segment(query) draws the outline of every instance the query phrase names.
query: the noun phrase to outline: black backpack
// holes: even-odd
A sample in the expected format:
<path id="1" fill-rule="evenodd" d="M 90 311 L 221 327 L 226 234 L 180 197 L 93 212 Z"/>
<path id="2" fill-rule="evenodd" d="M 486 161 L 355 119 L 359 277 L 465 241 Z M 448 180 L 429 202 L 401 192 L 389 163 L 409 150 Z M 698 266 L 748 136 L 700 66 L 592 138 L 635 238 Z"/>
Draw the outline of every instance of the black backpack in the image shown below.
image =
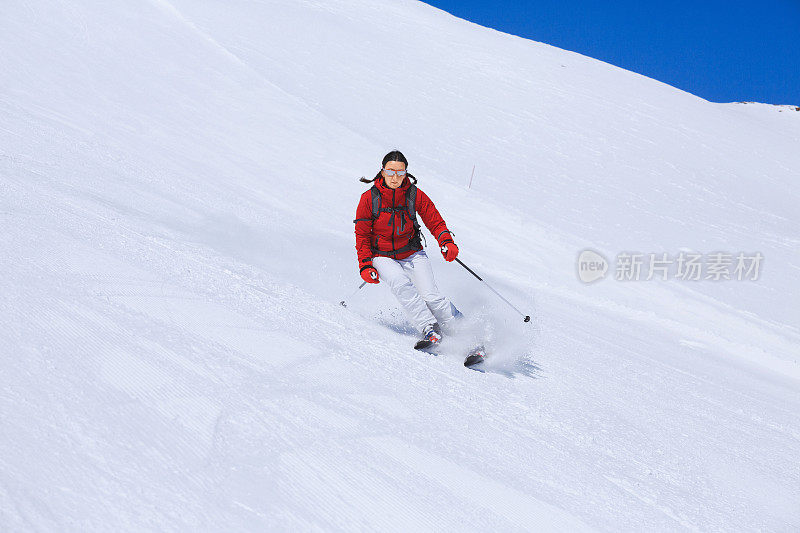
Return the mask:
<path id="1" fill-rule="evenodd" d="M 396 213 L 400 213 L 400 229 L 402 232 L 405 228 L 405 219 L 402 215 L 402 211 L 407 211 L 408 218 L 412 221 L 414 229 L 414 234 L 407 245 L 396 250 L 390 251 L 379 251 L 373 245 L 373 252 L 385 255 L 396 256 L 411 250 L 419 250 L 423 249 L 422 240 L 424 237 L 420 230 L 420 226 L 417 219 L 415 207 L 417 188 L 413 183 L 409 187 L 406 191 L 406 207 L 381 208 L 381 193 L 375 185 L 370 188 L 372 204 L 372 220 L 376 220 L 379 216 L 381 212 L 386 212 L 391 213 L 392 219 Z"/>

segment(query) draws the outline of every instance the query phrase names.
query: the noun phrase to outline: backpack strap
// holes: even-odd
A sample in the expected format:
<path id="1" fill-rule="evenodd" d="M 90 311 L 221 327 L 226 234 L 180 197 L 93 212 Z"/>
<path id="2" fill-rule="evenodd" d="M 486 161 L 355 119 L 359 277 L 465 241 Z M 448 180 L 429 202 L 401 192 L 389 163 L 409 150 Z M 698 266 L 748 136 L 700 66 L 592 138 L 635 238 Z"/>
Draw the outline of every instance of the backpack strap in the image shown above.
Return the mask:
<path id="1" fill-rule="evenodd" d="M 370 190 L 371 194 L 372 206 L 372 216 L 373 220 L 377 219 L 380 214 L 381 195 L 377 186 L 373 185 Z"/>
<path id="2" fill-rule="evenodd" d="M 380 213 L 380 207 L 381 199 L 380 192 L 374 184 L 370 190 L 371 194 L 372 212 L 371 218 L 362 218 L 354 219 L 353 223 L 354 222 L 376 220 Z"/>
<path id="3" fill-rule="evenodd" d="M 402 215 L 402 211 L 407 211 L 408 217 L 413 224 L 416 232 L 420 231 L 416 217 L 415 208 L 416 192 L 417 188 L 412 184 L 406 191 L 406 207 L 381 208 L 381 195 L 379 190 L 375 185 L 370 189 L 371 193 L 372 207 L 372 216 L 373 220 L 377 219 L 381 212 L 387 212 L 391 214 L 390 224 L 394 224 L 396 214 L 400 213 L 400 227 L 401 231 L 405 231 L 405 220 Z"/>
<path id="4" fill-rule="evenodd" d="M 414 225 L 414 236 L 410 239 L 415 245 L 421 248 L 423 247 L 421 239 L 424 239 L 425 237 L 420 230 L 419 222 L 417 219 L 417 186 L 412 183 L 406 191 L 406 206 L 408 209 L 408 217 Z"/>
<path id="5" fill-rule="evenodd" d="M 414 224 L 416 229 L 420 228 L 419 227 L 416 217 L 415 202 L 416 202 L 417 188 L 414 184 L 411 184 L 406 192 L 406 200 L 409 218 Z"/>
<path id="6" fill-rule="evenodd" d="M 423 246 L 421 239 L 424 239 L 416 214 L 416 208 L 415 208 L 417 193 L 417 187 L 412 183 L 406 191 L 406 201 L 409 219 L 412 221 L 415 232 L 410 242 L 410 243 L 421 249 Z"/>

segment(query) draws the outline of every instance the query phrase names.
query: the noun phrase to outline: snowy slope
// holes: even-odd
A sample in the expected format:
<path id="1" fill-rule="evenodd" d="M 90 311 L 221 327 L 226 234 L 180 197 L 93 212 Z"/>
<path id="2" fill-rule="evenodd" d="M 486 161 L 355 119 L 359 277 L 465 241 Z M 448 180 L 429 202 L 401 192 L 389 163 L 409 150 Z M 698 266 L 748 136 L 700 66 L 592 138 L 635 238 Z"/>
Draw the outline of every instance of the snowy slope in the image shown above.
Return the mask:
<path id="1" fill-rule="evenodd" d="M 800 366 L 798 224 L 800 115 L 764 106 L 713 104 L 655 81 L 570 52 L 488 30 L 414 1 L 190 1 L 33 3 L 7 0 L 0 18 L 0 273 L 0 529 L 12 531 L 207 530 L 796 530 L 800 525 Z M 358 282 L 351 222 L 364 175 L 373 175 L 384 152 L 403 149 L 415 174 L 456 233 L 463 259 L 535 319 L 527 326 L 463 271 L 431 252 L 438 280 L 465 314 L 482 319 L 496 357 L 485 375 L 466 370 L 454 353 L 435 358 L 412 352 L 413 335 L 383 284 L 349 296 Z M 578 282 L 574 258 L 586 246 L 603 252 L 760 251 L 765 257 L 763 276 L 756 282 Z M 475 164 L 473 187 L 464 187 Z"/>

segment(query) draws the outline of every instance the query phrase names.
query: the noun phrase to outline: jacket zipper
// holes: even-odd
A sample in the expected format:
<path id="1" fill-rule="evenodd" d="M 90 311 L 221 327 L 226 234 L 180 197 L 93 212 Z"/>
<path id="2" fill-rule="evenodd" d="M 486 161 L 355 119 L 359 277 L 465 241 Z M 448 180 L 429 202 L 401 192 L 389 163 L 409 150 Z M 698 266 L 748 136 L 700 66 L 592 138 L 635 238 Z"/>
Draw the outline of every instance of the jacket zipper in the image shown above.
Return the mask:
<path id="1" fill-rule="evenodd" d="M 396 250 L 395 245 L 395 225 L 396 221 L 394 216 L 395 214 L 396 213 L 392 212 L 392 249 L 393 253 Z M 395 206 L 395 197 L 396 189 L 392 189 L 393 193 L 392 207 L 394 210 Z"/>

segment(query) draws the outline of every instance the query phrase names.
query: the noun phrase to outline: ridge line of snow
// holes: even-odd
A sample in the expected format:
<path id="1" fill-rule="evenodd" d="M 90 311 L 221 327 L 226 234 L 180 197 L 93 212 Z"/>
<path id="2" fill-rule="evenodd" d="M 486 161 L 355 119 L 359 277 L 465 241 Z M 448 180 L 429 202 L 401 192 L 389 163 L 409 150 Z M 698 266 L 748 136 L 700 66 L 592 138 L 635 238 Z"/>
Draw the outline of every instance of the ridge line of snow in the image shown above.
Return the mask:
<path id="1" fill-rule="evenodd" d="M 207 32 L 203 30 L 192 21 L 188 19 L 168 0 L 147 0 L 165 13 L 172 16 L 189 28 L 205 41 L 220 51 L 228 58 L 271 87 L 279 91 L 284 95 L 312 112 L 338 124 L 353 135 L 374 144 L 370 139 L 343 122 L 327 114 L 321 109 L 311 105 L 301 97 L 291 93 L 259 72 L 231 50 L 216 40 Z"/>

